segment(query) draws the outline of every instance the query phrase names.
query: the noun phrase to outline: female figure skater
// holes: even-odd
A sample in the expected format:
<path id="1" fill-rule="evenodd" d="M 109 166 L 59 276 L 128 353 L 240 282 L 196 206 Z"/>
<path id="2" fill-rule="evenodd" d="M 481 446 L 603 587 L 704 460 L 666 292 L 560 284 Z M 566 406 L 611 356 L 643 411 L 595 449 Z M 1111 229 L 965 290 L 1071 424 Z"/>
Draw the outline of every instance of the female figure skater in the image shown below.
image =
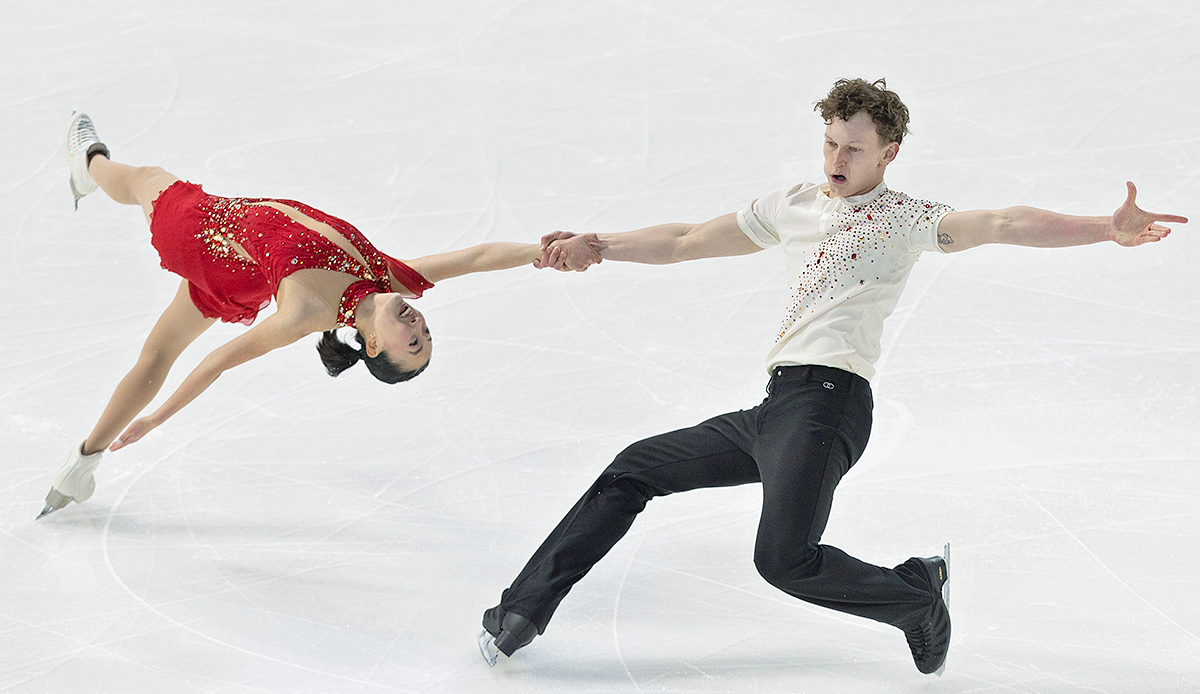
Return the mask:
<path id="1" fill-rule="evenodd" d="M 541 268 L 541 244 L 491 243 L 403 262 L 378 251 L 353 225 L 299 202 L 281 199 L 216 197 L 158 167 L 135 167 L 113 162 L 87 114 L 77 113 L 70 122 L 64 145 L 75 202 L 99 188 L 118 203 L 141 205 L 150 226 L 152 244 L 158 250 L 163 267 L 183 277 L 176 295 L 150 332 L 135 366 L 120 382 L 91 434 L 68 455 L 53 483 L 40 517 L 91 496 L 95 486 L 93 473 L 105 449 L 115 451 L 142 438 L 198 396 L 224 371 L 316 332 L 324 333 L 317 348 L 330 375 L 335 377 L 361 359 L 377 379 L 391 384 L 415 377 L 429 364 L 433 343 L 423 315 L 408 303 L 441 280 L 470 273 L 505 269 L 531 263 Z M 133 421 L 152 400 L 179 354 L 217 320 L 250 324 L 274 296 L 278 310 L 207 356 L 154 413 Z M 343 325 L 356 328 L 357 349 L 339 340 L 334 331 Z"/>

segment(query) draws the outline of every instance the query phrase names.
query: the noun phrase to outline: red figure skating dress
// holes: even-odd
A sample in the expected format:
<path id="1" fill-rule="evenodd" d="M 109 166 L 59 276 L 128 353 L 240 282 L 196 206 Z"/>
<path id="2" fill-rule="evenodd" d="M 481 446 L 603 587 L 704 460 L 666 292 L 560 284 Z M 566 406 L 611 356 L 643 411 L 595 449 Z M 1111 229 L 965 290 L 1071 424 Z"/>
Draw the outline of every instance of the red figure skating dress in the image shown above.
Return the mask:
<path id="1" fill-rule="evenodd" d="M 358 277 L 343 294 L 338 311 L 338 325 L 354 326 L 354 311 L 361 299 L 371 293 L 393 291 L 388 270 L 416 298 L 433 285 L 409 266 L 377 250 L 357 229 L 343 220 L 296 201 L 266 198 L 228 198 L 209 195 L 198 185 L 178 180 L 161 193 L 153 205 L 151 228 L 152 243 L 160 255 L 162 267 L 188 280 L 191 299 L 204 316 L 250 325 L 260 311 L 269 304 L 283 278 L 301 269 L 326 269 Z M 263 202 L 275 202 L 292 208 L 315 220 L 326 224 L 343 236 L 366 262 L 366 266 L 329 239 Z M 252 260 L 239 255 L 231 243 L 237 243 Z"/>

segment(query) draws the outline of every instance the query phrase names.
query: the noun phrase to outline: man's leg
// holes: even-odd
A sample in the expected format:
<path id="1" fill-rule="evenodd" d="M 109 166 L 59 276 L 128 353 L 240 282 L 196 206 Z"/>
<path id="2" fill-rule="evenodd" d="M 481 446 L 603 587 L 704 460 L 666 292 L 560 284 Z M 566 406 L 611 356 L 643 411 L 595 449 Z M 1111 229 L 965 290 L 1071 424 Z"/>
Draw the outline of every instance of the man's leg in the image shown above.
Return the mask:
<path id="1" fill-rule="evenodd" d="M 863 453 L 869 435 L 872 403 L 869 386 L 864 379 L 840 370 L 821 367 L 794 367 L 776 372 L 771 384 L 771 396 L 763 407 L 760 433 L 754 448 L 763 486 L 763 505 L 755 551 L 755 565 L 768 582 L 790 594 L 811 603 L 897 626 L 908 632 L 928 626 L 936 632 L 943 626 L 926 624 L 938 609 L 944 565 L 940 581 L 930 573 L 929 562 L 911 558 L 893 570 L 865 563 L 819 541 L 829 516 L 834 491 L 841 478 Z M 921 637 L 937 643 L 910 645 L 924 673 L 941 665 L 949 635 L 948 614 L 944 621 L 944 641 L 936 634 Z M 923 648 L 931 652 L 917 654 Z"/>
<path id="2" fill-rule="evenodd" d="M 739 485 L 758 481 L 758 468 L 747 451 L 751 445 L 757 408 L 716 417 L 696 426 L 641 440 L 622 451 L 544 541 L 502 597 L 501 603 L 485 615 L 485 627 L 495 636 L 505 615 L 512 612 L 533 623 L 538 634 L 543 632 L 560 601 L 577 581 L 619 541 L 651 498 L 698 488 Z"/>

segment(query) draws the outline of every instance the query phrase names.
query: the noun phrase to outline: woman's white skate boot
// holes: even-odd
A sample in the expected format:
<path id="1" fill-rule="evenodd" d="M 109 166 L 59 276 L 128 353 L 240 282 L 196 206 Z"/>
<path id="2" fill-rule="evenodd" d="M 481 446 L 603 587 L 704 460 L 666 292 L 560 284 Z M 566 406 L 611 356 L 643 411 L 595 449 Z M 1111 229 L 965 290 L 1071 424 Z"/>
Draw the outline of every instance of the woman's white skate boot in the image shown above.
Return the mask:
<path id="1" fill-rule="evenodd" d="M 46 498 L 46 505 L 37 518 L 38 519 L 62 508 L 72 501 L 80 503 L 91 497 L 95 488 L 94 471 L 101 459 L 103 450 L 87 455 L 82 454 L 82 443 L 69 453 L 52 485 L 51 489 Z"/>
<path id="2" fill-rule="evenodd" d="M 70 185 L 77 211 L 79 199 L 94 192 L 99 187 L 88 171 L 88 165 L 92 156 L 99 153 L 109 157 L 109 150 L 99 139 L 92 121 L 85 113 L 73 112 L 64 141 L 64 150 L 70 170 Z"/>

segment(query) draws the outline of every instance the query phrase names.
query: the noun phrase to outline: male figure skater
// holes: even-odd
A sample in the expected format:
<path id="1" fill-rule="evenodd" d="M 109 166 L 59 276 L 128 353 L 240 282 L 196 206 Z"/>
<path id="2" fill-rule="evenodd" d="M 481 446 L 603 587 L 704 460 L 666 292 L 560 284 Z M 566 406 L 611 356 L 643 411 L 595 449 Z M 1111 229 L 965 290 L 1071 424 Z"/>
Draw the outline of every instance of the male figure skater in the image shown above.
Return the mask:
<path id="1" fill-rule="evenodd" d="M 826 124 L 824 148 L 825 185 L 803 184 L 769 193 L 743 209 L 698 225 L 666 224 L 623 233 L 576 236 L 560 231 L 545 237 L 543 265 L 580 270 L 603 259 L 658 264 L 751 253 L 776 245 L 782 246 L 791 280 L 791 296 L 777 340 L 768 355 L 768 397 L 758 407 L 717 416 L 696 426 L 641 440 L 621 452 L 540 546 L 495 607 L 485 611 L 480 645 L 492 665 L 499 652 L 509 656 L 543 632 L 562 597 L 622 537 L 650 498 L 700 488 L 761 482 L 764 496 L 753 561 L 769 583 L 801 600 L 896 626 L 904 632 L 917 668 L 923 673 L 941 672 L 952 632 L 942 592 L 948 577 L 945 557 L 912 558 L 894 568 L 874 567 L 820 541 L 838 482 L 863 453 L 871 425 L 872 398 L 869 382 L 879 355 L 883 320 L 893 311 L 911 269 L 921 252 L 954 252 L 989 243 L 1058 247 L 1113 241 L 1127 247 L 1160 240 L 1170 232 L 1158 222 L 1186 223 L 1183 217 L 1148 213 L 1136 207 L 1133 183 L 1124 204 L 1111 216 L 1080 218 L 1027 207 L 957 213 L 946 205 L 918 200 L 888 189 L 883 180 L 907 130 L 908 109 L 883 81 L 839 80 L 817 108 Z"/>

